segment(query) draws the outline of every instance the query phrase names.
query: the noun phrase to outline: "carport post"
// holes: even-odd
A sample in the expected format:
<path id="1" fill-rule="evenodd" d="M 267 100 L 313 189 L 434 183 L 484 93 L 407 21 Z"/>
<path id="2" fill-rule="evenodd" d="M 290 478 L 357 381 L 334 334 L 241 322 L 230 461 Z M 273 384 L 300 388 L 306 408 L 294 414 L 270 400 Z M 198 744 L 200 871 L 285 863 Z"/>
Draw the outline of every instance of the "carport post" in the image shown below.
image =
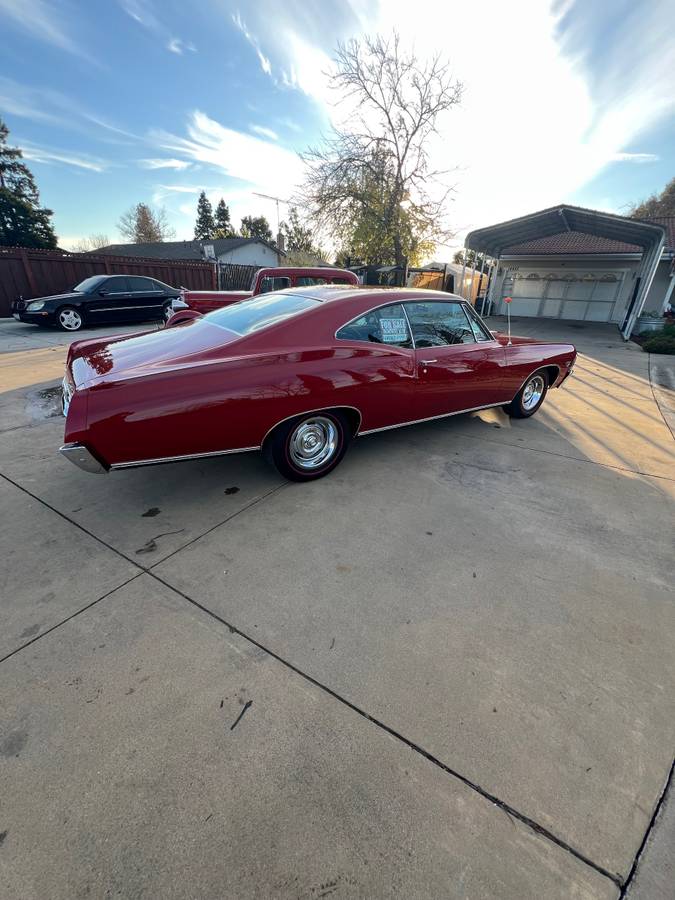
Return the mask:
<path id="1" fill-rule="evenodd" d="M 482 286 L 482 280 L 484 272 L 485 262 L 485 253 L 482 257 L 482 262 L 480 270 L 478 286 L 476 294 L 476 302 L 479 296 Z M 475 307 L 475 302 L 474 305 Z"/>
<path id="2" fill-rule="evenodd" d="M 464 282 L 466 266 L 466 248 L 463 255 L 463 260 L 461 280 L 460 296 L 464 299 Z"/>
<path id="3" fill-rule="evenodd" d="M 495 281 L 496 283 L 499 267 L 499 263 L 500 255 L 493 259 L 493 263 L 490 275 L 490 280 L 487 301 L 487 311 L 486 315 L 491 315 L 492 311 L 493 299 L 495 287 Z"/>
<path id="4" fill-rule="evenodd" d="M 665 242 L 665 236 L 662 236 L 660 242 L 649 250 L 647 254 L 643 254 L 642 264 L 638 274 L 643 273 L 633 308 L 628 313 L 623 327 L 620 331 L 625 341 L 629 340 L 638 317 L 641 313 L 661 259 Z"/>

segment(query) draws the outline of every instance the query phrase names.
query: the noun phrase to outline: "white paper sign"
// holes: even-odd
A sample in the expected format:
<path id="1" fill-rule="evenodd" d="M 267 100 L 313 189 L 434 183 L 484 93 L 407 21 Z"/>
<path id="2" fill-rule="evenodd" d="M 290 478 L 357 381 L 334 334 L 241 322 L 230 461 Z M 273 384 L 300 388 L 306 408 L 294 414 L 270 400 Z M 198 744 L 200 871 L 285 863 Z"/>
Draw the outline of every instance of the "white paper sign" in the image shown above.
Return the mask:
<path id="1" fill-rule="evenodd" d="M 383 343 L 400 343 L 408 340 L 407 322 L 405 318 L 381 318 L 380 325 Z"/>

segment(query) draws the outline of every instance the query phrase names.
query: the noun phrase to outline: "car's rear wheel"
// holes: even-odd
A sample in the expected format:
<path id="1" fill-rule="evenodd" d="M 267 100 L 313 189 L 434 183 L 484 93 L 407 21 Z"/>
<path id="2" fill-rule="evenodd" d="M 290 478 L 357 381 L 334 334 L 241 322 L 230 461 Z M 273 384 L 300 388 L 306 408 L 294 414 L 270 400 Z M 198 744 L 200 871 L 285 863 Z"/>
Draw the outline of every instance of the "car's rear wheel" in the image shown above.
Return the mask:
<path id="1" fill-rule="evenodd" d="M 162 314 L 162 318 L 165 325 L 174 313 L 173 307 L 171 301 L 170 301 L 164 305 Z"/>
<path id="2" fill-rule="evenodd" d="M 529 377 L 512 402 L 504 408 L 510 416 L 518 418 L 526 418 L 535 414 L 544 401 L 548 388 L 548 376 L 544 370 L 540 370 Z"/>
<path id="3" fill-rule="evenodd" d="M 303 415 L 281 424 L 273 431 L 263 447 L 263 451 L 266 457 L 284 477 L 294 481 L 309 481 L 325 476 L 337 466 L 343 457 L 351 438 L 351 429 L 345 416 L 338 412 L 329 411 Z"/>
<path id="4" fill-rule="evenodd" d="M 81 313 L 76 309 L 72 307 L 63 307 L 57 312 L 56 320 L 58 327 L 63 330 L 71 332 L 80 330 L 83 324 L 83 319 Z"/>

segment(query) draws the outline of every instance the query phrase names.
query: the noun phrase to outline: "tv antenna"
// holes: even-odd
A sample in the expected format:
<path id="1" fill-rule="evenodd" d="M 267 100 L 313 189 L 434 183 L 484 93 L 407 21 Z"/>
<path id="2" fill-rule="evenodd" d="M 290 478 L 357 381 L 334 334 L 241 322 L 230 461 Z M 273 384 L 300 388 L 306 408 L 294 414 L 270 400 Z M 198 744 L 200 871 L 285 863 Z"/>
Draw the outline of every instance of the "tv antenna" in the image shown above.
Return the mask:
<path id="1" fill-rule="evenodd" d="M 266 199 L 274 201 L 276 205 L 277 221 L 277 234 L 280 230 L 280 221 L 279 204 L 282 203 L 288 205 L 291 201 L 282 198 L 257 192 L 252 192 L 257 196 Z"/>

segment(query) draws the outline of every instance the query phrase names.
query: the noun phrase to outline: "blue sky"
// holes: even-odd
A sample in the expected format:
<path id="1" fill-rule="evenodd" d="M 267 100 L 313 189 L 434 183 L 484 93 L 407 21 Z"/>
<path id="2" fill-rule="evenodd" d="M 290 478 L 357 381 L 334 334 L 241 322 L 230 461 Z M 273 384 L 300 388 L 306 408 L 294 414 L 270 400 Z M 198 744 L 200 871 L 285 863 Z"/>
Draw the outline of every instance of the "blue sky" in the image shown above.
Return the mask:
<path id="1" fill-rule="evenodd" d="M 466 88 L 462 107 L 448 114 L 430 150 L 456 192 L 446 215 L 460 242 L 466 230 L 564 201 L 621 212 L 629 202 L 661 188 L 675 173 L 675 39 L 669 0 L 606 0 L 593 3 L 558 0 L 443 2 L 263 0 L 247 3 L 205 0 L 197 4 L 155 0 L 0 0 L 0 113 L 11 129 L 11 140 L 23 148 L 38 181 L 44 203 L 55 211 L 55 225 L 62 247 L 97 231 L 118 242 L 117 219 L 130 205 L 141 200 L 165 207 L 178 238 L 191 238 L 197 194 L 204 187 L 214 202 L 222 195 L 231 206 L 236 225 L 243 214 L 265 214 L 275 226 L 275 205 L 254 195 L 255 191 L 289 197 L 303 172 L 297 153 L 319 140 L 332 121 L 349 115 L 349 108 L 336 107 L 330 79 L 331 52 L 337 40 L 396 28 L 421 56 L 443 51 Z M 450 247 L 437 249 L 436 258 L 450 258 Z"/>

